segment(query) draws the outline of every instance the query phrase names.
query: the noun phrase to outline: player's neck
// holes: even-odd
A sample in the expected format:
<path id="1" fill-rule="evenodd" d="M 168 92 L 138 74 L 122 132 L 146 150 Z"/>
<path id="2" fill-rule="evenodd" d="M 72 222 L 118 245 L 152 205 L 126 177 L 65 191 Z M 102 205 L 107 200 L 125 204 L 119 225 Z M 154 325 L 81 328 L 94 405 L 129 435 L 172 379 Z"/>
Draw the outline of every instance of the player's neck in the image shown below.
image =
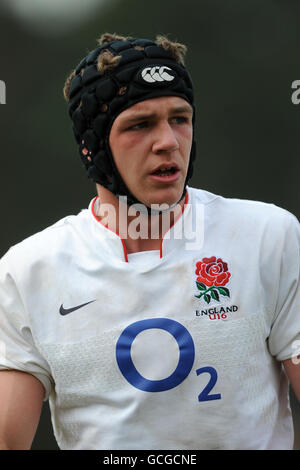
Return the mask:
<path id="1" fill-rule="evenodd" d="M 160 250 L 161 241 L 164 235 L 174 223 L 175 219 L 181 214 L 184 201 L 182 201 L 172 210 L 164 214 L 150 215 L 133 210 L 128 205 L 121 201 L 104 187 L 97 185 L 97 190 L 100 201 L 96 215 L 99 220 L 112 231 L 120 235 L 124 241 L 128 254 L 143 251 Z"/>

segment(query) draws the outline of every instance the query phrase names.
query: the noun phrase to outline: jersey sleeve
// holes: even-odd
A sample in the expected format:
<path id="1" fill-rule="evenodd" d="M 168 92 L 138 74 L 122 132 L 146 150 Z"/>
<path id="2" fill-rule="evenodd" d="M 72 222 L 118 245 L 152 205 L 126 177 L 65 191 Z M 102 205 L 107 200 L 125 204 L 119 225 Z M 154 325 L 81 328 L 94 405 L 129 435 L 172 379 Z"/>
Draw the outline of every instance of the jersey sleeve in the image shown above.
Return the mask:
<path id="1" fill-rule="evenodd" d="M 296 355 L 297 349 L 299 355 L 299 350 L 300 330 L 300 225 L 295 216 L 289 214 L 288 219 L 288 223 L 281 229 L 285 230 L 283 244 L 279 244 L 277 249 L 281 250 L 281 262 L 278 282 L 274 282 L 274 286 L 278 287 L 277 298 L 271 330 L 269 338 L 269 349 L 272 355 L 276 357 L 280 361 L 291 358 Z"/>
<path id="2" fill-rule="evenodd" d="M 0 261 L 0 370 L 17 370 L 29 373 L 37 378 L 43 385 L 45 389 L 44 401 L 47 400 L 52 389 L 53 385 L 49 366 L 36 347 L 34 341 L 27 314 L 20 294 L 9 265 L 8 255 L 9 251 Z"/>

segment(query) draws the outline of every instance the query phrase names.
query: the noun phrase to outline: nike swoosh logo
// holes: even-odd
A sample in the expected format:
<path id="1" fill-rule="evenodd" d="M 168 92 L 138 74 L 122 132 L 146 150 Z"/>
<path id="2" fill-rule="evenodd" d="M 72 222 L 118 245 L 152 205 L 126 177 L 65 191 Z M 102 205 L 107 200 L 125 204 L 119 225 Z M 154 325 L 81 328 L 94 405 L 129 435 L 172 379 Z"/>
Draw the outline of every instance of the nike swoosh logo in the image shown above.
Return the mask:
<path id="1" fill-rule="evenodd" d="M 75 307 L 70 308 L 66 309 L 63 307 L 63 303 L 60 307 L 59 311 L 61 315 L 66 315 L 79 309 L 86 305 L 87 305 L 95 301 L 96 300 L 94 300 L 86 303 L 84 303 Z"/>

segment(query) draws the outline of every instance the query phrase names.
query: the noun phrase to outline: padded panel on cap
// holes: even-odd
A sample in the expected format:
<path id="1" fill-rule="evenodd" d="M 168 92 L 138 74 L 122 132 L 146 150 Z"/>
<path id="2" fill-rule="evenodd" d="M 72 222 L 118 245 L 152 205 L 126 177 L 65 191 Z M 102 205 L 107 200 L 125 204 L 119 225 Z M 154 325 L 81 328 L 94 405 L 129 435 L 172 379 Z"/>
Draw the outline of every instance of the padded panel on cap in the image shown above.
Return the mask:
<path id="1" fill-rule="evenodd" d="M 81 134 L 87 129 L 87 123 L 85 118 L 80 108 L 78 108 L 73 114 L 73 119 L 74 125 L 78 133 Z"/>
<path id="2" fill-rule="evenodd" d="M 84 145 L 90 150 L 93 152 L 97 151 L 99 146 L 99 139 L 97 135 L 90 129 L 88 129 L 83 135 L 82 137 L 84 141 Z"/>
<path id="3" fill-rule="evenodd" d="M 109 109 L 110 115 L 114 115 L 116 111 L 117 111 L 123 106 L 128 103 L 128 100 L 126 96 L 122 95 L 123 96 L 118 96 L 112 100 L 109 106 Z"/>
<path id="4" fill-rule="evenodd" d="M 77 108 L 79 105 L 80 101 L 80 97 L 78 97 L 71 100 L 69 102 L 69 116 L 72 118 L 74 112 Z"/>
<path id="5" fill-rule="evenodd" d="M 107 174 L 112 174 L 112 169 L 113 171 L 112 165 L 108 158 L 107 154 L 104 150 L 100 150 L 94 157 L 93 160 L 96 166 L 102 170 Z"/>
<path id="6" fill-rule="evenodd" d="M 95 94 L 89 93 L 84 93 L 82 96 L 82 112 L 83 112 L 85 116 L 92 117 L 96 115 L 99 110 L 99 105 L 98 101 L 94 95 Z"/>
<path id="7" fill-rule="evenodd" d="M 69 92 L 70 99 L 71 98 L 80 90 L 82 86 L 82 83 L 81 76 L 78 74 L 72 79 Z"/>
<path id="8" fill-rule="evenodd" d="M 80 135 L 77 131 L 74 125 L 74 123 L 72 123 L 72 127 L 75 138 L 77 143 L 79 144 L 81 140 L 81 136 Z"/>
<path id="9" fill-rule="evenodd" d="M 90 64 L 95 62 L 101 50 L 101 48 L 99 47 L 90 52 L 86 58 L 86 63 L 90 65 Z"/>
<path id="10" fill-rule="evenodd" d="M 109 79 L 105 79 L 107 80 L 100 81 L 96 89 L 96 95 L 99 100 L 106 101 L 110 101 L 112 97 L 116 94 L 117 88 L 117 87 L 113 80 Z"/>
<path id="11" fill-rule="evenodd" d="M 93 166 L 89 166 L 87 171 L 88 173 L 88 177 L 92 179 L 95 182 L 101 184 L 105 183 L 107 178 L 106 177 L 101 171 L 97 169 L 95 165 L 91 165 Z"/>
<path id="12" fill-rule="evenodd" d="M 108 41 L 104 42 L 103 42 L 100 47 L 101 50 L 107 48 L 110 44 L 110 42 L 106 42 Z"/>
<path id="13" fill-rule="evenodd" d="M 172 58 L 171 54 L 161 47 L 157 46 L 149 46 L 145 48 L 145 53 L 147 57 L 152 58 Z"/>
<path id="14" fill-rule="evenodd" d="M 81 160 L 87 169 L 88 165 L 88 162 L 85 155 L 82 152 L 83 146 L 80 142 L 79 146 L 78 151 L 79 149 L 79 154 L 81 158 Z"/>
<path id="15" fill-rule="evenodd" d="M 152 45 L 156 45 L 155 44 L 154 42 L 150 40 L 144 39 L 140 38 L 142 39 L 137 39 L 134 41 L 132 43 L 133 46 L 137 46 L 144 47 Z"/>
<path id="16" fill-rule="evenodd" d="M 131 81 L 131 80 L 136 72 L 136 65 L 134 66 L 129 68 L 129 67 L 124 70 L 121 71 L 116 74 L 116 78 L 117 78 L 119 82 L 123 83 L 123 82 L 127 84 L 127 82 Z"/>
<path id="17" fill-rule="evenodd" d="M 120 40 L 121 41 L 116 41 L 111 44 L 110 46 L 115 52 L 119 52 L 128 48 L 131 46 L 131 42 L 127 40 L 124 41 Z"/>
<path id="18" fill-rule="evenodd" d="M 82 67 L 83 68 L 86 64 L 86 58 L 83 58 L 77 66 L 75 70 L 75 71 L 77 75 L 80 71 Z"/>
<path id="19" fill-rule="evenodd" d="M 99 78 L 99 72 L 96 66 L 94 65 L 89 65 L 84 71 L 82 78 L 82 83 L 85 85 L 98 78 Z"/>
<path id="20" fill-rule="evenodd" d="M 107 116 L 104 114 L 99 113 L 97 117 L 93 120 L 92 127 L 95 132 L 98 136 L 100 138 L 103 136 L 106 128 L 107 120 Z"/>
<path id="21" fill-rule="evenodd" d="M 121 59 L 118 65 L 120 66 L 125 65 L 125 64 L 136 60 L 140 60 L 144 58 L 144 56 L 143 52 L 135 49 L 128 49 L 122 52 L 122 54 Z"/>

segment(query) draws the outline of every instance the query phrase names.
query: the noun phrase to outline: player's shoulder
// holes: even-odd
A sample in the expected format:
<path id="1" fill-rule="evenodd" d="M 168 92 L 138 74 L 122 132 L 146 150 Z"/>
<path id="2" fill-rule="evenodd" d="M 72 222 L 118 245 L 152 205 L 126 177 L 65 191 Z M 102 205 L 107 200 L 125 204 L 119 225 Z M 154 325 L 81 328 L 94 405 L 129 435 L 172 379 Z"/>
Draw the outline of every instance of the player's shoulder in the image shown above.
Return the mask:
<path id="1" fill-rule="evenodd" d="M 273 203 L 256 200 L 229 197 L 225 197 L 221 195 L 215 194 L 205 190 L 193 188 L 189 188 L 190 198 L 194 204 L 203 204 L 204 206 L 218 217 L 229 220 L 242 221 L 247 225 L 253 225 L 261 224 L 265 225 L 272 224 L 288 227 L 290 224 L 295 225 L 299 225 L 298 218 L 288 210 Z"/>
<path id="2" fill-rule="evenodd" d="M 209 219 L 214 221 L 215 226 L 222 227 L 226 232 L 231 233 L 237 231 L 242 236 L 252 237 L 255 239 L 267 236 L 271 240 L 275 243 L 281 239 L 283 239 L 290 234 L 295 234 L 299 239 L 300 235 L 300 225 L 296 216 L 286 209 L 273 203 L 248 199 L 226 197 L 219 195 L 200 189 L 191 188 L 189 191 L 191 200 L 193 204 L 204 204 L 204 211 Z"/>
<path id="3" fill-rule="evenodd" d="M 62 218 L 45 228 L 27 237 L 9 248 L 5 254 L 1 259 L 1 265 L 5 264 L 24 265 L 31 265 L 42 260 L 48 260 L 65 252 L 72 250 L 77 240 L 83 237 L 83 230 L 88 228 L 91 219 L 89 215 L 89 210 L 85 208 L 80 210 L 77 214 L 68 215 Z"/>

